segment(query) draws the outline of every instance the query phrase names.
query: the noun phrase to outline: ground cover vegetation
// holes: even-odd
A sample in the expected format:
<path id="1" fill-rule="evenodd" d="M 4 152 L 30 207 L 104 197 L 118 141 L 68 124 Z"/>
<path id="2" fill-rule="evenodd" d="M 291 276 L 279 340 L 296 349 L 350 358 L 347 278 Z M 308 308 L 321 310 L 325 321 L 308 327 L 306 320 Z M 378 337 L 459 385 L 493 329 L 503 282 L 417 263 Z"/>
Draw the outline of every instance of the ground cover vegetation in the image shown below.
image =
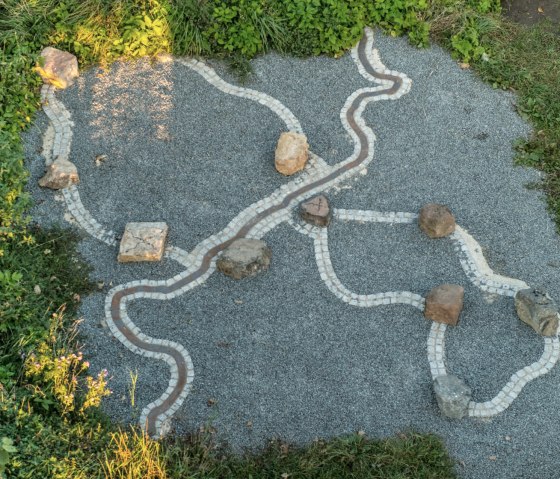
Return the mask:
<path id="1" fill-rule="evenodd" d="M 527 30 L 500 19 L 497 0 L 43 0 L 0 0 L 0 475 L 16 478 L 185 478 L 189 477 L 390 478 L 453 478 L 452 462 L 438 438 L 410 433 L 383 441 L 371 440 L 360 434 L 298 448 L 275 442 L 259 455 L 236 457 L 215 446 L 209 430 L 187 439 L 151 440 L 135 429 L 122 429 L 108 422 L 97 408 L 109 390 L 105 373 L 92 378 L 75 334 L 80 296 L 89 293 L 88 269 L 75 252 L 76 237 L 64 230 L 45 231 L 33 225 L 27 215 L 31 200 L 25 190 L 27 176 L 20 134 L 30 125 L 40 105 L 39 94 L 40 79 L 33 70 L 42 48 L 49 45 L 76 53 L 82 68 L 95 63 L 107 64 L 122 57 L 132 58 L 164 52 L 224 58 L 242 75 L 250 72 L 249 59 L 270 49 L 299 56 L 322 54 L 339 55 L 358 40 L 365 25 L 377 26 L 392 35 L 405 35 L 420 48 L 434 39 L 449 48 L 458 61 L 468 64 L 496 87 L 518 91 L 518 109 L 536 127 L 533 137 L 518 144 L 518 163 L 539 168 L 546 173 L 542 184 L 552 213 L 560 223 L 560 54 L 560 36 L 548 25 Z"/>

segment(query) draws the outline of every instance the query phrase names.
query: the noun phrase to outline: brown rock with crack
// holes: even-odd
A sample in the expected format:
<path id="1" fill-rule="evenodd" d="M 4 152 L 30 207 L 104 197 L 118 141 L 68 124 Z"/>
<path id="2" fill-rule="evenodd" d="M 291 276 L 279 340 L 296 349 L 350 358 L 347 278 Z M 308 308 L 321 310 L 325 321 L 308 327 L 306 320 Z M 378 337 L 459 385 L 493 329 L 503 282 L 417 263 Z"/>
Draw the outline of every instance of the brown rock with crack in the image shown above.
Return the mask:
<path id="1" fill-rule="evenodd" d="M 162 258 L 169 226 L 164 222 L 132 222 L 126 224 L 124 233 L 120 243 L 118 258 L 118 262 L 143 262 L 158 261 Z"/>
<path id="2" fill-rule="evenodd" d="M 308 159 L 308 145 L 306 136 L 295 132 L 283 132 L 280 136 L 275 153 L 275 166 L 277 170 L 284 175 L 291 175 L 303 169 Z"/>
<path id="3" fill-rule="evenodd" d="M 62 159 L 58 159 L 47 166 L 47 170 L 45 175 L 38 182 L 41 187 L 51 188 L 56 190 L 66 188 L 74 184 L 79 184 L 79 178 L 76 166 L 70 161 Z"/>
<path id="4" fill-rule="evenodd" d="M 421 230 L 431 238 L 439 238 L 447 236 L 454 232 L 456 224 L 454 216 L 449 209 L 444 205 L 431 203 L 426 205 L 420 210 L 419 214 L 418 223 Z"/>
<path id="5" fill-rule="evenodd" d="M 431 290 L 426 298 L 424 314 L 426 318 L 438 322 L 453 325 L 457 324 L 463 306 L 464 292 L 464 288 L 458 285 L 447 284 L 443 284 Z"/>
<path id="6" fill-rule="evenodd" d="M 325 227 L 330 223 L 332 216 L 332 211 L 330 208 L 328 200 L 324 195 L 319 195 L 302 203 L 300 207 L 300 216 L 305 221 L 316 226 Z"/>
<path id="7" fill-rule="evenodd" d="M 40 74 L 43 79 L 44 83 L 48 83 L 52 84 L 58 88 L 63 89 L 73 84 L 75 78 L 79 77 L 78 63 L 76 57 L 70 53 L 51 47 L 47 47 L 42 50 L 41 55 L 44 61 L 44 66 L 37 66 L 36 70 Z"/>
<path id="8" fill-rule="evenodd" d="M 260 272 L 267 270 L 270 264 L 272 253 L 264 241 L 253 239 L 242 238 L 236 240 L 228 247 L 224 250 L 217 262 L 217 268 L 223 273 L 235 279 L 239 279 L 254 276 Z"/>
<path id="9" fill-rule="evenodd" d="M 553 299 L 544 291 L 536 289 L 525 289 L 517 292 L 515 296 L 515 305 L 519 318 L 534 329 L 535 331 L 544 336 L 551 336 L 555 335 L 558 329 L 559 321 L 559 310 Z"/>

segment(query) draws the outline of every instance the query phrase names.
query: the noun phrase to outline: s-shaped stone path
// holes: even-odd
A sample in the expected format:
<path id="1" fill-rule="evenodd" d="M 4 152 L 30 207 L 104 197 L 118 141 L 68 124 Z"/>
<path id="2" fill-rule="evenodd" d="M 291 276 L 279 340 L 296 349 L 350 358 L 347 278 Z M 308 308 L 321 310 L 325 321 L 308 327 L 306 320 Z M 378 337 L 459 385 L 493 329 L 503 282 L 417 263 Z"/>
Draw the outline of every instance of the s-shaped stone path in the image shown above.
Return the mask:
<path id="1" fill-rule="evenodd" d="M 144 408 L 140 421 L 153 436 L 165 431 L 165 423 L 179 408 L 190 390 L 194 375 L 191 358 L 183 346 L 175 342 L 153 338 L 142 333 L 127 315 L 127 303 L 138 298 L 168 300 L 183 294 L 204 283 L 214 271 L 217 256 L 237 238 L 260 238 L 282 222 L 287 222 L 314 241 L 315 255 L 321 277 L 330 291 L 343 301 L 357 307 L 373 307 L 386 304 L 408 304 L 423 311 L 425 298 L 412 292 L 403 291 L 368 294 L 354 294 L 339 281 L 330 259 L 327 230 L 293 222 L 291 211 L 304 200 L 360 173 L 373 159 L 375 135 L 362 118 L 363 111 L 370 102 L 400 98 L 409 91 L 412 82 L 405 74 L 386 70 L 373 46 L 373 33 L 367 29 L 364 37 L 352 51 L 352 57 L 362 76 L 377 86 L 357 90 L 348 97 L 340 115 L 341 121 L 354 143 L 354 152 L 349 158 L 331 167 L 315 154 L 304 172 L 297 178 L 243 211 L 223 230 L 203 241 L 190 253 L 169 246 L 167 253 L 169 257 L 177 260 L 187 268 L 184 272 L 166 281 L 139 280 L 113 288 L 107 296 L 105 310 L 108 325 L 115 336 L 130 350 L 140 355 L 165 361 L 171 369 L 171 378 L 167 390 L 155 401 Z M 482 255 L 480 245 L 463 229 L 458 227 L 452 237 L 467 277 L 479 288 L 490 293 L 512 297 L 518 290 L 529 287 L 524 282 L 494 274 Z M 494 416 L 507 408 L 529 381 L 549 371 L 558 360 L 559 350 L 558 336 L 543 339 L 546 347 L 540 360 L 518 371 L 492 400 L 481 403 L 471 402 L 468 415 L 482 417 Z M 178 59 L 182 64 L 198 73 L 216 88 L 229 94 L 253 100 L 265 105 L 282 119 L 290 131 L 302 132 L 301 125 L 295 116 L 277 100 L 259 92 L 231 85 L 224 81 L 208 66 L 200 61 Z M 70 115 L 56 98 L 52 87 L 45 87 L 43 94 L 46 112 L 55 127 L 45 137 L 45 151 L 52 151 L 51 157 L 69 157 L 71 134 Z M 81 203 L 77 186 L 62 190 L 70 211 L 81 226 L 95 237 L 111 246 L 116 245 L 115 234 L 101 226 Z M 386 223 L 396 225 L 416 222 L 416 214 L 337 209 L 334 220 Z M 433 323 L 428 339 L 427 351 L 432 378 L 446 374 L 444 346 L 445 324 Z"/>

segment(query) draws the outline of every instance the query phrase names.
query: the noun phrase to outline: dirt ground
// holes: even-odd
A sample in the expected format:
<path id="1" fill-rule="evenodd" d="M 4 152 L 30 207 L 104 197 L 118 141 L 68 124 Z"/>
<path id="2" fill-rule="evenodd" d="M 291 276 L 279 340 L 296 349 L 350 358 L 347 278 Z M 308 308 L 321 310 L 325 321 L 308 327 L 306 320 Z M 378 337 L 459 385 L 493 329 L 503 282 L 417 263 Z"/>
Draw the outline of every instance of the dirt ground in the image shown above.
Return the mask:
<path id="1" fill-rule="evenodd" d="M 515 21 L 525 25 L 531 25 L 539 22 L 547 18 L 554 23 L 560 24 L 560 0 L 502 0 L 503 11 L 504 15 Z"/>

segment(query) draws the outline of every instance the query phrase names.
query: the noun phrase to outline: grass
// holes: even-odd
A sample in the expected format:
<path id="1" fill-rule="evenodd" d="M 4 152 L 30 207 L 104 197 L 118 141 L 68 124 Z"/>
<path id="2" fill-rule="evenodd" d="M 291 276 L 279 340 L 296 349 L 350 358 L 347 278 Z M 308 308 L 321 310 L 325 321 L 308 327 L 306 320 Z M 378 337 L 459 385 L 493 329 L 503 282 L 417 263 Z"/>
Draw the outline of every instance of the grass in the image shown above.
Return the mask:
<path id="1" fill-rule="evenodd" d="M 373 440 L 358 434 L 326 441 L 316 441 L 305 447 L 296 447 L 273 440 L 261 454 L 250 454 L 243 456 L 234 455 L 215 447 L 208 434 L 170 440 L 160 443 L 152 441 L 136 431 L 113 434 L 112 441 L 112 456 L 108 457 L 104 465 L 105 476 L 112 479 L 136 477 L 148 479 L 197 478 L 203 479 L 232 478 L 264 479 L 269 478 L 341 479 L 362 478 L 397 479 L 405 478 L 424 479 L 454 479 L 453 463 L 447 455 L 440 439 L 432 435 L 421 435 L 413 433 L 402 434 L 387 440 Z"/>
<path id="2" fill-rule="evenodd" d="M 500 17 L 498 0 L 220 0 L 0 0 L 0 477 L 5 470 L 13 478 L 243 478 L 437 478 L 453 477 L 453 464 L 439 438 L 410 433 L 379 441 L 358 435 L 316 442 L 300 449 L 276 441 L 261 453 L 236 456 L 214 444 L 210 432 L 188 438 L 153 441 L 135 429 L 121 430 L 99 413 L 98 406 L 108 391 L 104 376 L 91 377 L 76 336 L 76 311 L 81 296 L 92 290 L 87 278 L 88 268 L 75 252 L 76 238 L 62 230 L 45 231 L 31 226 L 26 213 L 31 202 L 25 190 L 27 177 L 20 134 L 31 122 L 39 105 L 40 80 L 33 70 L 41 48 L 50 44 L 77 54 L 82 69 L 95 62 L 107 64 L 120 57 L 131 58 L 165 52 L 223 58 L 241 74 L 250 74 L 249 58 L 272 49 L 294 55 L 325 54 L 338 55 L 358 40 L 364 25 L 379 26 L 392 35 L 406 34 L 414 45 L 424 46 L 430 38 L 448 47 L 456 59 L 467 63 L 493 86 L 518 92 L 518 112 L 534 124 L 534 137 L 517 145 L 517 163 L 538 168 L 546 174 L 541 186 L 546 191 L 550 210 L 560 224 L 560 37 L 550 25 L 527 29 L 509 24 Z"/>
<path id="3" fill-rule="evenodd" d="M 518 94 L 517 109 L 520 115 L 532 123 L 534 128 L 534 133 L 528 141 L 522 141 L 517 144 L 517 164 L 537 168 L 545 173 L 545 177 L 540 187 L 546 192 L 549 209 L 556 222 L 560 226 L 560 34 L 558 27 L 554 28 L 549 23 L 528 29 L 510 24 L 506 24 L 489 34 L 487 41 L 491 48 L 489 61 L 476 63 L 476 69 L 482 78 L 490 82 L 497 88 L 511 89 Z"/>

